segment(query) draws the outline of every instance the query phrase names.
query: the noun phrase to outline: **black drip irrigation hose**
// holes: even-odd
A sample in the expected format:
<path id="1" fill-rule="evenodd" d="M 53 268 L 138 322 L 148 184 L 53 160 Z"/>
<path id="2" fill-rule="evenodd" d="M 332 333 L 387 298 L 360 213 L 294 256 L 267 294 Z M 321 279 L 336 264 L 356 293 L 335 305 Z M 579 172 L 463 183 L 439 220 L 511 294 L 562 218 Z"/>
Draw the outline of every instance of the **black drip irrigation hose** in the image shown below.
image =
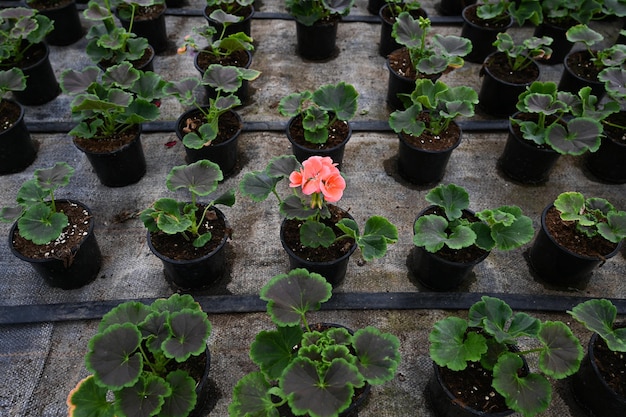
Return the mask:
<path id="1" fill-rule="evenodd" d="M 337 293 L 322 306 L 322 310 L 354 310 L 358 311 L 373 310 L 466 310 L 484 295 L 488 295 L 500 298 L 509 304 L 513 310 L 563 313 L 580 303 L 590 299 L 592 297 L 485 293 L 388 292 L 390 293 Z M 119 304 L 128 300 L 106 300 L 57 304 L 0 306 L 0 325 L 10 325 L 49 322 L 63 322 L 100 319 L 103 315 Z M 267 304 L 256 295 L 222 295 L 220 296 L 193 296 L 207 314 L 231 314 L 264 312 Z M 626 314 L 626 299 L 610 299 L 617 308 L 619 314 Z M 133 300 L 151 304 L 154 298 Z"/>

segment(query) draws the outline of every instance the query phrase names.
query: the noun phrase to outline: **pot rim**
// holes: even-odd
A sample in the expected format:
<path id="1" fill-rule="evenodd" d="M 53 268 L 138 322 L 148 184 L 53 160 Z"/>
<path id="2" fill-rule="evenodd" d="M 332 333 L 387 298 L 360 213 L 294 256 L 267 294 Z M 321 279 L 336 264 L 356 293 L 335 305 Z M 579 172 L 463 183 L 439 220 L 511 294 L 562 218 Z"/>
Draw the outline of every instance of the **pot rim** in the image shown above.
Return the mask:
<path id="1" fill-rule="evenodd" d="M 242 127 L 232 136 L 227 140 L 223 142 L 215 144 L 211 143 L 209 146 L 216 148 L 229 145 L 233 141 L 237 139 L 243 130 L 243 121 L 239 113 L 232 109 L 229 109 L 228 112 L 234 114 Z M 190 115 L 201 111 L 196 108 L 191 108 L 183 113 L 177 120 L 175 126 L 175 132 L 178 140 L 182 143 L 184 136 L 181 131 L 180 126 L 186 118 Z M 204 109 L 209 108 L 209 104 L 204 106 L 200 106 Z"/>
<path id="2" fill-rule="evenodd" d="M 73 142 L 77 149 L 84 153 L 88 154 L 97 155 L 113 155 L 123 151 L 132 146 L 141 139 L 142 128 L 142 124 L 137 124 L 138 128 L 138 131 L 135 138 L 128 143 L 122 146 L 115 150 L 106 152 L 96 152 L 88 150 L 76 143 L 76 137 L 73 138 Z M 84 137 L 80 139 L 85 139 Z M 91 140 L 93 139 L 88 139 Z"/>
<path id="3" fill-rule="evenodd" d="M 511 15 L 506 11 L 505 12 L 509 19 L 509 23 L 505 26 L 499 28 L 491 27 L 487 27 L 480 25 L 468 20 L 465 15 L 467 11 L 477 8 L 479 4 L 475 3 L 464 7 L 461 13 L 461 17 L 464 23 L 474 28 L 479 29 L 482 31 L 495 32 L 502 32 L 507 30 L 513 26 L 514 21 Z"/>
<path id="4" fill-rule="evenodd" d="M 339 149 L 347 144 L 350 139 L 352 135 L 352 127 L 349 121 L 344 121 L 348 127 L 348 133 L 345 139 L 339 144 L 333 147 L 328 148 L 314 149 L 303 146 L 295 142 L 292 137 L 290 133 L 290 128 L 291 126 L 297 118 L 303 115 L 299 114 L 290 118 L 287 124 L 286 130 L 286 135 L 291 144 L 298 149 L 309 152 L 313 152 L 318 153 L 321 155 L 325 155 Z"/>
<path id="5" fill-rule="evenodd" d="M 198 52 L 194 57 L 194 61 L 193 61 L 195 69 L 203 76 L 206 70 L 202 69 L 198 63 L 198 60 L 200 55 Z M 248 58 L 246 65 L 240 67 L 240 68 L 249 69 L 251 65 L 252 61 L 252 55 L 251 51 L 247 50 L 243 50 L 246 54 Z M 212 49 L 207 47 L 207 48 L 202 49 L 205 50 Z M 244 80 L 241 82 L 245 82 L 249 80 Z"/>

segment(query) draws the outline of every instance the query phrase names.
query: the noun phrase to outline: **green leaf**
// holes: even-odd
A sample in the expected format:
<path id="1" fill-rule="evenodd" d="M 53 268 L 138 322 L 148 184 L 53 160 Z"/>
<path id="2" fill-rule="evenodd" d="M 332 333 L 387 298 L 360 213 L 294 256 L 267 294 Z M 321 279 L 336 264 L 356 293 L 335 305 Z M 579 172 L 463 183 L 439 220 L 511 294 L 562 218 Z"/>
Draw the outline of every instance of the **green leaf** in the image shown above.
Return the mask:
<path id="1" fill-rule="evenodd" d="M 437 365 L 449 368 L 450 370 L 457 371 L 464 370 L 467 366 L 467 362 L 471 361 L 474 362 L 480 360 L 481 356 L 487 352 L 487 343 L 485 337 L 474 332 L 467 332 L 468 328 L 468 323 L 463 319 L 456 317 L 449 317 L 435 323 L 429 335 L 430 347 L 429 352 L 432 359 Z"/>
<path id="2" fill-rule="evenodd" d="M 585 203 L 585 198 L 581 193 L 575 192 L 564 192 L 558 196 L 554 203 L 555 208 L 560 212 L 561 219 L 568 221 L 575 221 L 584 226 L 590 226 L 594 225 L 594 222 L 586 217 L 584 213 Z"/>
<path id="3" fill-rule="evenodd" d="M 427 201 L 444 209 L 446 217 L 449 221 L 461 218 L 464 210 L 469 207 L 469 195 L 465 189 L 454 184 L 450 184 L 446 185 L 441 185 L 428 192 L 425 197 Z"/>
<path id="4" fill-rule="evenodd" d="M 267 310 L 275 324 L 282 326 L 288 326 L 299 325 L 304 314 L 310 311 L 319 310 L 321 303 L 329 300 L 332 294 L 332 286 L 319 274 L 310 272 L 305 269 L 295 269 L 286 274 L 275 275 L 260 291 L 260 299 L 268 301 Z"/>
<path id="5" fill-rule="evenodd" d="M 567 122 L 566 126 L 559 124 L 554 124 L 547 129 L 547 134 L 546 141 L 558 152 L 562 154 L 575 155 L 580 155 L 588 151 L 593 152 L 598 150 L 601 142 L 602 126 L 598 121 L 590 118 L 579 117 Z"/>
<path id="6" fill-rule="evenodd" d="M 15 67 L 8 70 L 0 71 L 0 98 L 3 97 L 5 92 L 12 91 L 23 91 L 26 87 L 26 78 L 23 73 L 21 69 Z"/>
<path id="7" fill-rule="evenodd" d="M 20 235 L 38 245 L 42 245 L 52 242 L 60 236 L 63 230 L 68 224 L 68 217 L 63 213 L 56 213 L 50 207 L 44 203 L 38 203 L 25 210 L 18 221 L 18 226 Z"/>
<path id="8" fill-rule="evenodd" d="M 271 386 L 265 379 L 261 372 L 254 372 L 245 376 L 237 382 L 233 390 L 233 399 L 228 408 L 230 417 L 252 416 L 267 417 L 280 417 L 272 401 L 270 390 Z"/>
<path id="9" fill-rule="evenodd" d="M 575 337 L 570 328 L 562 322 L 557 322 L 547 321 L 541 325 L 541 329 L 538 336 L 544 346 L 544 350 L 540 353 L 539 362 L 539 366 L 542 372 L 551 377 L 557 379 L 562 379 L 575 373 L 579 368 L 584 352 L 579 340 Z"/>
<path id="10" fill-rule="evenodd" d="M 262 171 L 247 172 L 239 184 L 239 191 L 244 195 L 256 202 L 264 201 L 275 188 L 277 184 L 281 179 L 280 177 L 273 177 Z"/>
<path id="11" fill-rule="evenodd" d="M 169 373 L 166 377 L 166 381 L 172 390 L 171 395 L 167 396 L 159 413 L 159 417 L 173 417 L 189 415 L 196 405 L 197 397 L 195 390 L 196 386 L 196 381 L 188 375 L 187 371 L 177 370 Z"/>
<path id="12" fill-rule="evenodd" d="M 120 304 L 112 309 L 103 316 L 98 327 L 98 332 L 101 332 L 112 325 L 117 324 L 130 323 L 138 326 L 147 318 L 151 311 L 149 307 L 140 302 L 132 301 L 131 301 Z"/>
<path id="13" fill-rule="evenodd" d="M 397 367 L 400 361 L 400 355 L 398 350 L 400 345 L 399 339 L 394 335 L 387 333 L 383 333 L 373 327 L 369 326 L 354 333 L 353 340 L 353 344 L 358 360 L 357 367 L 367 382 L 376 385 L 381 384 L 394 378 Z"/>
<path id="14" fill-rule="evenodd" d="M 170 387 L 164 379 L 158 376 L 151 374 L 141 375 L 135 386 L 123 388 L 122 390 L 115 392 L 115 400 L 116 412 L 121 415 L 146 417 L 158 415 L 167 396 L 171 395 L 172 391 Z"/>
<path id="15" fill-rule="evenodd" d="M 218 165 L 208 160 L 200 160 L 191 164 L 174 167 L 167 176 L 166 184 L 169 190 L 174 191 L 181 189 L 186 189 L 191 193 L 200 196 L 204 196 L 208 195 L 217 189 L 219 181 L 223 180 L 223 175 Z"/>
<path id="16" fill-rule="evenodd" d="M 397 110 L 392 113 L 389 118 L 389 126 L 397 133 L 403 132 L 415 136 L 419 136 L 424 132 L 426 125 L 424 122 L 417 119 L 418 115 L 422 112 L 422 108 L 421 104 L 417 104 L 411 106 L 405 110 Z"/>
<path id="17" fill-rule="evenodd" d="M 293 348 L 300 343 L 303 334 L 302 329 L 298 326 L 280 326 L 274 331 L 262 331 L 258 333 L 250 349 L 250 358 L 257 364 L 268 379 L 273 380 L 278 379 L 292 359 L 297 355 L 297 351 Z"/>
<path id="18" fill-rule="evenodd" d="M 297 196 L 292 194 L 287 197 L 281 202 L 280 207 L 280 212 L 288 219 L 306 219 L 310 217 L 315 215 L 319 210 L 304 204 L 302 200 Z M 315 231 L 311 232 L 315 234 Z M 334 240 L 334 233 L 333 238 Z"/>
<path id="19" fill-rule="evenodd" d="M 471 306 L 469 313 L 469 325 L 481 327 L 499 343 L 503 343 L 510 342 L 510 337 L 505 328 L 509 320 L 512 316 L 512 309 L 504 301 L 494 297 L 482 296 L 480 301 Z"/>
<path id="20" fill-rule="evenodd" d="M 579 304 L 572 308 L 568 313 L 578 321 L 582 323 L 587 329 L 596 333 L 605 340 L 609 349 L 613 351 L 626 352 L 626 331 L 623 329 L 614 330 L 614 326 L 617 314 L 617 309 L 611 301 L 604 299 L 592 299 Z"/>
<path id="21" fill-rule="evenodd" d="M 198 356 L 206 350 L 206 344 L 211 332 L 211 323 L 206 319 L 206 315 L 203 311 L 185 310 L 178 312 L 174 312 L 169 315 L 167 323 L 171 331 L 171 335 L 161 346 L 166 357 L 173 358 L 178 362 L 184 362 L 191 356 Z"/>
<path id="22" fill-rule="evenodd" d="M 69 417 L 115 417 L 113 404 L 107 401 L 107 395 L 108 389 L 100 386 L 96 384 L 94 376 L 91 375 L 80 381 L 70 394 L 68 400 L 70 406 Z"/>
<path id="23" fill-rule="evenodd" d="M 278 108 L 280 114 L 284 116 L 293 117 L 301 113 L 303 109 L 303 105 L 305 101 L 311 98 L 312 92 L 307 91 L 300 93 L 292 93 L 282 98 L 279 103 Z"/>
<path id="24" fill-rule="evenodd" d="M 336 237 L 332 229 L 320 222 L 313 220 L 307 220 L 300 226 L 300 240 L 303 245 L 307 247 L 316 248 L 320 246 L 327 248 L 335 241 Z"/>
<path id="25" fill-rule="evenodd" d="M 356 114 L 358 103 L 357 104 L 358 93 L 353 85 L 342 82 L 334 85 L 330 84 L 321 86 L 320 88 L 313 92 L 312 101 L 318 105 L 322 109 L 334 113 L 338 120 L 348 121 Z"/>
<path id="26" fill-rule="evenodd" d="M 448 236 L 447 232 L 449 225 L 448 221 L 442 217 L 437 215 L 425 215 L 419 217 L 414 225 L 414 232 L 413 243 L 419 247 L 423 247 L 429 252 L 434 253 L 441 249 L 445 245 L 453 249 L 458 249 L 471 246 L 476 239 L 476 235 L 470 227 L 462 225 L 456 226 Z"/>
<path id="27" fill-rule="evenodd" d="M 49 168 L 35 170 L 34 175 L 38 185 L 44 192 L 53 191 L 60 187 L 68 185 L 71 177 L 76 170 L 65 162 L 57 162 L 53 167 Z"/>
<path id="28" fill-rule="evenodd" d="M 82 94 L 89 90 L 90 86 L 98 80 L 98 76 L 103 72 L 99 68 L 92 66 L 85 68 L 81 71 L 70 69 L 63 71 L 60 78 L 60 84 L 64 93 L 71 95 L 77 95 Z"/>

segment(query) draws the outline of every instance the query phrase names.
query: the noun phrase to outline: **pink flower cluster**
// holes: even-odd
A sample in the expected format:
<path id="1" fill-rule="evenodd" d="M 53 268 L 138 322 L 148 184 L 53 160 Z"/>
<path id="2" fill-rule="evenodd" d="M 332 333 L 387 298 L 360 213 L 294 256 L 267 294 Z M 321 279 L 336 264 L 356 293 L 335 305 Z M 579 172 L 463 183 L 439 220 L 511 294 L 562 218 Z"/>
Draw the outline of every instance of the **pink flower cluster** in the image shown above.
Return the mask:
<path id="1" fill-rule="evenodd" d="M 325 201 L 332 203 L 339 201 L 341 198 L 346 185 L 345 181 L 336 165 L 330 157 L 312 156 L 303 162 L 301 170 L 292 172 L 289 178 L 291 188 L 302 187 L 302 192 L 306 195 L 313 195 L 312 206 L 321 205 L 321 199 L 315 197 L 320 195 L 319 194 L 323 195 Z"/>

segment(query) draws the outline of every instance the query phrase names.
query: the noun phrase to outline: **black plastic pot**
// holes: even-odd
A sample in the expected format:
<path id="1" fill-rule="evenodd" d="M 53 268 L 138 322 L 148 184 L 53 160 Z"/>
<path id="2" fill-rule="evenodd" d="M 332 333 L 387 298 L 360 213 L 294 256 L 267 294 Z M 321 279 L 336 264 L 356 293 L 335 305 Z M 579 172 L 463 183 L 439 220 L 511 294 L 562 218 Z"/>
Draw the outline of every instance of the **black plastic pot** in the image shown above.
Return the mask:
<path id="1" fill-rule="evenodd" d="M 529 141 L 518 135 L 509 121 L 509 132 L 504 149 L 498 161 L 498 168 L 509 178 L 520 183 L 530 185 L 545 183 L 549 178 L 550 173 L 560 156 L 559 153 L 550 148 L 538 148 L 534 143 Z"/>
<path id="2" fill-rule="evenodd" d="M 486 250 L 482 255 L 470 262 L 456 262 L 448 260 L 435 253 L 428 252 L 422 247 L 416 246 L 409 257 L 407 264 L 414 277 L 423 285 L 428 288 L 435 291 L 450 291 L 455 289 L 462 285 L 470 275 L 474 267 L 481 262 L 490 254 Z M 430 205 L 419 213 L 415 221 L 426 213 L 435 207 Z M 464 210 L 464 213 L 474 215 L 470 210 Z"/>
<path id="3" fill-rule="evenodd" d="M 21 260 L 29 263 L 37 273 L 43 277 L 45 282 L 50 286 L 68 290 L 79 288 L 93 281 L 96 277 L 101 268 L 102 258 L 101 253 L 94 232 L 94 226 L 95 222 L 92 218 L 90 222 L 88 233 L 77 246 L 71 249 L 71 255 L 66 260 L 55 258 L 35 259 L 26 257 L 20 253 L 14 248 L 13 243 L 14 237 L 17 232 L 17 222 L 13 224 L 9 234 L 8 242 L 12 253 Z M 88 212 L 91 213 L 90 209 L 80 202 L 71 200 L 57 200 L 57 205 L 64 202 L 76 204 L 83 208 Z"/>
<path id="4" fill-rule="evenodd" d="M 569 28 L 566 28 L 552 24 L 548 22 L 541 22 L 535 29 L 533 36 L 541 38 L 546 35 L 554 40 L 550 46 L 553 51 L 551 57 L 546 60 L 542 60 L 543 64 L 551 65 L 564 63 L 563 62 L 566 56 L 573 47 L 573 43 L 567 40 L 566 33 Z"/>
<path id="5" fill-rule="evenodd" d="M 46 40 L 49 45 L 63 46 L 72 44 L 81 39 L 84 34 L 75 1 L 72 1 L 53 8 L 46 8 L 38 9 L 39 13 L 51 19 L 54 23 L 54 29 L 46 36 Z"/>
<path id="6" fill-rule="evenodd" d="M 604 132 L 606 136 L 602 136 L 600 148 L 595 152 L 588 152 L 586 155 L 586 166 L 593 175 L 602 181 L 619 184 L 626 183 L 626 164 L 623 162 L 626 161 L 626 144 L 623 142 L 618 142 L 612 139 L 610 134 L 605 128 Z"/>
<path id="7" fill-rule="evenodd" d="M 249 80 L 242 80 L 242 84 L 235 94 L 240 100 L 242 104 L 246 103 L 250 96 L 249 91 Z M 217 91 L 212 87 L 208 85 L 204 85 L 205 95 L 205 101 L 207 104 L 209 99 L 215 99 L 217 96 Z M 201 75 L 201 77 L 205 74 L 205 69 L 201 68 L 198 62 L 198 58 L 201 54 L 197 54 L 194 58 L 194 65 Z M 247 55 L 248 59 L 246 64 L 241 68 L 249 69 L 251 65 L 252 59 L 252 55 L 250 51 L 245 51 Z"/>
<path id="8" fill-rule="evenodd" d="M 14 99 L 23 105 L 40 105 L 49 102 L 58 96 L 61 91 L 50 62 L 49 57 L 49 48 L 46 43 L 42 43 L 31 46 L 32 48 L 41 51 L 42 57 L 36 62 L 26 67 L 21 68 L 26 78 L 26 89 L 22 91 L 17 91 L 13 92 Z"/>
<path id="9" fill-rule="evenodd" d="M 425 185 L 434 184 L 440 181 L 444 176 L 449 159 L 453 151 L 461 143 L 462 137 L 462 131 L 457 141 L 453 146 L 447 149 L 438 151 L 419 148 L 408 142 L 402 133 L 397 135 L 399 139 L 398 160 L 398 172 L 403 178 L 412 183 L 420 185 Z"/>
<path id="10" fill-rule="evenodd" d="M 300 117 L 299 115 L 291 118 L 287 125 L 286 134 L 291 144 L 292 152 L 296 158 L 301 163 L 312 156 L 316 156 L 329 157 L 336 163 L 338 168 L 341 169 L 344 154 L 346 145 L 351 138 L 352 130 L 350 123 L 346 122 L 348 125 L 349 131 L 347 136 L 343 142 L 336 146 L 328 148 L 323 148 L 315 149 L 309 148 L 298 143 L 294 140 L 290 132 L 290 129 L 295 120 Z"/>
<path id="11" fill-rule="evenodd" d="M 8 100 L 2 100 L 0 103 L 0 110 L 9 106 L 19 108 L 19 118 L 6 130 L 0 132 L 0 175 L 20 172 L 30 166 L 37 156 L 37 150 L 26 125 L 24 121 L 24 108 L 18 103 Z"/>
<path id="12" fill-rule="evenodd" d="M 185 291 L 207 289 L 217 282 L 221 280 L 226 272 L 226 253 L 225 248 L 229 236 L 226 234 L 217 248 L 210 253 L 200 258 L 189 260 L 177 260 L 169 258 L 160 253 L 153 245 L 150 231 L 147 235 L 148 245 L 153 254 L 161 260 L 165 277 L 169 284 L 175 289 Z M 222 221 L 226 222 L 224 214 L 218 209 L 213 207 L 214 211 Z"/>
<path id="13" fill-rule="evenodd" d="M 140 137 L 141 135 L 141 125 L 133 141 L 119 149 L 114 151 L 101 153 L 97 152 L 93 152 L 80 146 L 74 142 L 78 149 L 85 153 L 98 178 L 103 185 L 110 187 L 121 187 L 136 183 L 143 177 L 146 171 L 146 162 Z"/>
<path id="14" fill-rule="evenodd" d="M 132 26 L 131 31 L 139 37 L 147 38 L 149 44 L 153 47 L 155 53 L 160 53 L 165 51 L 168 46 L 168 39 L 165 18 L 166 5 L 163 3 L 163 8 L 160 14 L 155 19 L 144 19 L 138 20 L 136 14 Z M 120 18 L 118 13 L 118 17 L 123 27 L 127 29 L 130 27 L 130 20 Z"/>
<path id="15" fill-rule="evenodd" d="M 348 252 L 336 260 L 325 262 L 316 262 L 301 258 L 288 246 L 284 238 L 285 223 L 289 220 L 285 219 L 281 224 L 280 235 L 280 240 L 283 248 L 287 254 L 289 259 L 289 269 L 304 268 L 311 272 L 317 273 L 324 277 L 334 288 L 338 286 L 344 281 L 350 257 L 358 247 L 355 242 Z"/>
<path id="16" fill-rule="evenodd" d="M 603 260 L 598 257 L 588 257 L 577 254 L 560 245 L 548 231 L 546 227 L 546 217 L 548 210 L 554 205 L 550 204 L 543 210 L 541 218 L 541 226 L 533 243 L 529 251 L 529 262 L 532 269 L 542 280 L 548 283 L 564 287 L 569 287 L 574 286 L 587 279 L 594 270 L 601 264 L 618 253 L 621 247 L 622 243 L 621 241 L 612 252 L 603 256 Z"/>
<path id="17" fill-rule="evenodd" d="M 596 345 L 600 344 L 607 345 L 595 332 L 589 342 L 587 352 L 581 363 L 579 370 L 571 378 L 571 385 L 574 395 L 575 400 L 586 410 L 588 414 L 594 417 L 614 417 L 622 415 L 626 409 L 626 398 L 615 392 L 607 383 L 603 377 L 598 366 L 598 361 L 595 354 Z"/>
<path id="18" fill-rule="evenodd" d="M 389 15 L 389 4 L 385 3 L 379 10 L 378 14 L 381 21 L 381 26 L 379 50 L 379 55 L 385 57 L 395 50 L 400 48 L 402 45 L 398 44 L 392 35 L 392 28 L 395 21 L 390 21 L 385 17 Z M 427 18 L 427 12 L 421 8 L 410 12 L 411 15 L 416 19 L 421 16 L 422 17 Z"/>
<path id="19" fill-rule="evenodd" d="M 461 36 L 471 40 L 472 44 L 472 51 L 464 57 L 464 60 L 475 63 L 483 63 L 486 57 L 497 50 L 493 43 L 497 37 L 498 33 L 504 32 L 513 25 L 513 18 L 508 15 L 508 23 L 505 27 L 497 28 L 478 25 L 467 18 L 468 13 L 476 9 L 478 5 L 470 5 L 463 10 L 461 15 L 464 23 L 462 27 Z"/>
<path id="20" fill-rule="evenodd" d="M 482 110 L 490 115 L 501 118 L 507 118 L 517 111 L 516 106 L 519 96 L 536 79 L 521 84 L 513 83 L 500 79 L 491 72 L 488 63 L 497 54 L 503 54 L 500 52 L 494 52 L 487 57 L 479 73 L 483 78 L 479 94 L 479 101 L 478 105 Z M 538 64 L 533 63 L 534 66 L 539 70 Z"/>
<path id="21" fill-rule="evenodd" d="M 374 15 L 378 15 L 381 8 L 382 7 L 387 3 L 385 0 L 368 0 L 367 9 L 370 14 Z"/>
<path id="22" fill-rule="evenodd" d="M 206 363 L 204 371 L 201 380 L 197 384 L 195 390 L 197 401 L 196 399 L 196 404 L 190 413 L 188 417 L 200 417 L 206 415 L 205 408 L 208 402 L 208 398 L 210 394 L 210 389 L 211 385 L 210 382 L 209 377 L 211 362 L 211 355 L 209 349 L 207 345 L 205 352 L 206 358 Z"/>
<path id="23" fill-rule="evenodd" d="M 436 6 L 437 11 L 441 14 L 445 16 L 456 16 L 461 15 L 464 8 L 477 2 L 474 0 L 441 0 Z"/>
<path id="24" fill-rule="evenodd" d="M 328 22 L 317 22 L 310 26 L 307 26 L 297 21 L 296 22 L 297 52 L 302 58 L 315 61 L 328 59 L 336 53 L 336 42 L 339 19 Z"/>
<path id="25" fill-rule="evenodd" d="M 598 80 L 585 78 L 579 76 L 572 70 L 573 66 L 573 62 L 577 62 L 577 58 L 586 59 L 590 57 L 589 51 L 585 50 L 578 51 L 570 52 L 563 61 L 564 67 L 558 86 L 558 90 L 577 94 L 580 89 L 587 86 L 591 87 L 591 94 L 595 95 L 600 100 L 605 95 L 606 91 L 604 84 Z"/>
<path id="26" fill-rule="evenodd" d="M 227 26 L 225 33 L 225 37 L 239 32 L 242 32 L 251 37 L 251 21 L 255 11 L 254 7 L 250 4 L 245 11 L 245 13 L 242 8 L 242 12 L 237 14 L 239 16 L 245 16 L 244 19 L 239 22 L 233 23 Z M 209 24 L 211 26 L 215 28 L 217 32 L 217 34 L 221 34 L 223 28 L 222 24 L 214 20 L 209 17 L 212 11 L 207 6 L 203 11 L 203 15 Z"/>
<path id="27" fill-rule="evenodd" d="M 194 149 L 185 147 L 186 157 L 186 162 L 191 163 L 205 159 L 218 164 L 225 177 L 231 174 L 236 166 L 237 158 L 238 140 L 242 130 L 241 129 L 229 139 L 220 143 L 213 143 L 198 149 Z M 199 110 L 194 108 L 183 113 L 177 120 L 175 130 L 178 139 L 182 142 L 185 134 L 182 130 L 188 117 L 199 113 Z M 243 126 L 242 120 L 239 114 L 232 110 L 228 112 L 236 116 L 241 126 Z"/>

